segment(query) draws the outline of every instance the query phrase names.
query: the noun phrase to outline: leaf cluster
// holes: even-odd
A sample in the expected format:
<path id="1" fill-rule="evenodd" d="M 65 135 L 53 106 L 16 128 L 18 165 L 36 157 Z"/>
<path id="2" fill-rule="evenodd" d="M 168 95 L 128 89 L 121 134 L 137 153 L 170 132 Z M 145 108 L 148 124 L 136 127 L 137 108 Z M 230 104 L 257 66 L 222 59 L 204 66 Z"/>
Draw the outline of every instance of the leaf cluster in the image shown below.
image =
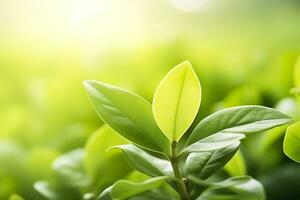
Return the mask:
<path id="1" fill-rule="evenodd" d="M 150 177 L 149 179 L 139 183 L 126 180 L 119 180 L 100 193 L 99 200 L 118 199 L 196 199 L 200 200 L 219 199 L 242 199 L 261 200 L 265 198 L 263 187 L 259 182 L 248 176 L 233 177 L 222 181 L 215 181 L 209 179 L 227 164 L 235 154 L 240 146 L 242 141 L 249 134 L 261 132 L 289 123 L 292 118 L 276 110 L 261 106 L 238 106 L 216 112 L 199 122 L 191 132 L 187 131 L 195 121 L 196 116 L 199 111 L 201 100 L 201 86 L 194 70 L 189 62 L 185 61 L 172 69 L 159 84 L 155 93 L 152 104 L 136 94 L 118 87 L 96 81 L 85 81 L 84 84 L 95 110 L 106 124 L 132 143 L 111 147 L 110 150 L 119 149 L 123 152 L 128 163 L 136 170 Z M 166 184 L 172 192 L 167 195 L 162 187 Z"/>

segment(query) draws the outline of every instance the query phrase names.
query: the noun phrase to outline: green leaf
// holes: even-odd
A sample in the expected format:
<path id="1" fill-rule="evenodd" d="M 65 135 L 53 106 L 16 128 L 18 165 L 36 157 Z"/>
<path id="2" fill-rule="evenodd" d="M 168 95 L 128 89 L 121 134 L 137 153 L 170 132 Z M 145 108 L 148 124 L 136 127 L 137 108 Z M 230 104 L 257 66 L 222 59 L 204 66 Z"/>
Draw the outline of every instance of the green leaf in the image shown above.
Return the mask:
<path id="1" fill-rule="evenodd" d="M 9 200 L 23 200 L 25 199 L 20 196 L 16 194 L 12 194 L 9 198 Z"/>
<path id="2" fill-rule="evenodd" d="M 130 200 L 180 200 L 179 194 L 175 190 L 175 189 L 171 187 L 168 183 L 165 182 L 158 188 L 142 193 L 141 194 L 131 198 L 128 199 Z"/>
<path id="3" fill-rule="evenodd" d="M 213 151 L 196 153 L 192 153 L 187 157 L 186 162 L 186 169 L 188 177 L 190 180 L 198 182 L 206 179 L 215 173 L 220 169 L 224 167 L 229 160 L 233 157 L 239 147 L 240 143 L 241 142 L 237 142 L 233 144 L 224 148 Z"/>
<path id="4" fill-rule="evenodd" d="M 265 195 L 263 187 L 259 182 L 252 178 L 248 176 L 241 176 L 239 177 L 234 177 L 218 183 L 213 183 L 210 188 L 209 188 L 196 199 L 198 200 L 263 200 L 265 199 Z"/>
<path id="5" fill-rule="evenodd" d="M 191 65 L 187 60 L 172 69 L 161 82 L 157 88 L 154 96 L 153 105 L 153 111 L 155 119 L 157 123 L 163 132 L 168 136 L 170 140 L 178 141 L 191 125 L 199 109 L 201 100 L 201 87 L 198 79 Z"/>
<path id="6" fill-rule="evenodd" d="M 210 136 L 196 142 L 187 147 L 180 152 L 183 153 L 198 152 L 202 152 L 213 151 L 219 149 L 235 144 L 241 140 L 245 138 L 245 136 L 244 134 L 232 133 L 217 133 Z"/>
<path id="7" fill-rule="evenodd" d="M 170 142 L 166 136 L 161 132 L 154 119 L 151 107 L 151 104 L 139 96 L 131 92 L 105 83 L 94 81 L 85 81 L 84 85 L 90 96 L 91 101 L 95 109 L 105 123 L 109 125 L 113 129 L 124 137 L 139 145 L 154 151 L 167 153 L 165 154 L 170 155 Z"/>
<path id="8" fill-rule="evenodd" d="M 132 144 L 128 144 L 126 145 L 116 146 L 111 148 L 116 148 L 121 149 L 124 153 L 126 158 L 132 167 L 141 172 L 150 176 L 174 176 L 171 164 L 168 160 L 166 160 L 155 157 L 134 145 Z"/>
<path id="9" fill-rule="evenodd" d="M 283 144 L 284 153 L 290 158 L 295 161 L 300 163 L 300 122 L 298 122 L 288 127 L 287 130 L 284 140 L 284 146 Z"/>
<path id="10" fill-rule="evenodd" d="M 225 166 L 224 169 L 228 172 L 230 176 L 241 176 L 246 174 L 246 167 L 243 155 L 242 154 L 240 151 L 237 151 L 237 152 L 232 158 Z"/>
<path id="11" fill-rule="evenodd" d="M 168 179 L 168 177 L 154 177 L 156 178 L 152 178 L 140 183 L 130 182 L 132 181 L 122 180 L 118 181 L 114 184 L 102 192 L 99 197 L 98 200 L 116 200 L 114 199 L 122 200 L 129 199 L 127 198 L 133 197 L 147 191 L 160 187 L 164 181 Z"/>
<path id="12" fill-rule="evenodd" d="M 85 174 L 83 161 L 84 157 L 84 150 L 82 149 L 76 149 L 69 152 L 67 153 L 62 155 L 54 161 L 52 166 L 55 172 L 60 176 L 62 181 L 68 185 L 70 186 L 79 187 L 87 187 L 91 182 L 90 178 Z"/>
<path id="13" fill-rule="evenodd" d="M 93 182 L 97 184 L 97 188 L 102 189 L 106 188 L 107 186 L 124 177 L 132 171 L 132 169 L 124 157 L 122 152 L 114 151 L 107 151 L 108 148 L 115 145 L 121 145 L 129 142 L 107 126 L 105 125 L 100 128 L 94 133 L 90 136 L 85 146 L 85 157 L 84 162 L 86 171 L 89 176 L 93 178 Z"/>
<path id="14" fill-rule="evenodd" d="M 164 191 L 160 190 L 160 188 L 152 191 L 146 192 L 134 197 L 133 197 L 128 200 L 177 200 L 181 199 L 179 197 L 174 195 L 174 194 L 167 193 Z"/>
<path id="15" fill-rule="evenodd" d="M 221 132 L 224 133 L 244 133 L 244 134 L 261 132 L 268 130 L 272 128 L 286 124 L 292 121 L 290 117 L 274 109 L 266 107 L 260 106 L 239 106 L 226 109 L 222 110 L 215 113 L 207 117 L 200 122 L 193 131 L 190 136 L 186 145 L 186 146 L 194 143 L 201 139 L 213 134 Z"/>

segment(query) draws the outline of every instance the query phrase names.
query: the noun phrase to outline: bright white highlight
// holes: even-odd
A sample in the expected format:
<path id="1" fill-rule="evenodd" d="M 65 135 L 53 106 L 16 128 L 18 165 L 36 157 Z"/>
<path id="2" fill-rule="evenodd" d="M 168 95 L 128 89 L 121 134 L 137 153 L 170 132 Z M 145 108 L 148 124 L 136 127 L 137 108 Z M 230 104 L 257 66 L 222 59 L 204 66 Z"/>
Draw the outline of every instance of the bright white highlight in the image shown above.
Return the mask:
<path id="1" fill-rule="evenodd" d="M 68 17 L 71 24 L 77 26 L 75 25 L 80 25 L 81 23 L 85 23 L 94 18 L 95 17 L 103 15 L 104 10 L 105 12 L 106 7 L 105 3 L 101 0 L 73 0 L 69 2 Z"/>
<path id="2" fill-rule="evenodd" d="M 188 11 L 189 12 L 193 11 L 197 11 L 201 9 L 202 8 L 205 1 L 206 0 L 172 0 L 176 7 L 184 11 Z"/>

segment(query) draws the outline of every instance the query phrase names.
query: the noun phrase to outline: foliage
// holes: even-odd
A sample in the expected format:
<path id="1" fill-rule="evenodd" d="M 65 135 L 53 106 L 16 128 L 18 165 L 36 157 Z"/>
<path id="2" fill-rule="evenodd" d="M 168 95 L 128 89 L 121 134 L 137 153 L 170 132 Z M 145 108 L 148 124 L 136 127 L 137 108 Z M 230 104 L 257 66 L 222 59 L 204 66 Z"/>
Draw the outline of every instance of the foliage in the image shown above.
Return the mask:
<path id="1" fill-rule="evenodd" d="M 121 152 L 105 151 L 112 145 L 121 145 L 127 143 L 127 141 L 115 133 L 113 130 L 106 126 L 102 126 L 91 136 L 87 142 L 85 149 L 81 148 L 75 149 L 60 156 L 52 162 L 52 169 L 55 175 L 55 180 L 42 180 L 35 182 L 34 187 L 44 198 L 51 200 L 80 199 L 94 199 L 95 194 L 99 194 L 96 190 L 102 190 L 115 181 L 128 175 L 133 170 L 127 163 Z"/>
<path id="2" fill-rule="evenodd" d="M 250 134 L 265 131 L 292 122 L 290 117 L 274 109 L 261 106 L 242 106 L 226 109 L 215 113 L 200 121 L 190 134 L 187 130 L 194 120 L 199 109 L 201 92 L 199 82 L 189 62 L 185 61 L 169 72 L 159 85 L 155 93 L 152 109 L 151 104 L 138 95 L 115 86 L 96 81 L 85 81 L 84 84 L 90 96 L 91 101 L 95 109 L 105 123 L 121 135 L 134 143 L 114 147 L 122 150 L 129 164 L 138 171 L 152 177 L 140 183 L 135 183 L 122 180 L 118 181 L 102 192 L 98 199 L 133 199 L 137 197 L 146 199 L 149 194 L 158 199 L 162 193 L 155 193 L 162 182 L 167 182 L 178 194 L 181 199 L 214 199 L 218 196 L 223 199 L 256 199 L 260 200 L 265 198 L 262 186 L 259 182 L 247 176 L 234 177 L 221 182 L 212 181 L 208 179 L 218 172 L 235 154 L 243 139 Z M 178 146 L 178 142 L 183 142 L 183 147 Z"/>
<path id="3" fill-rule="evenodd" d="M 198 77 L 201 81 L 201 108 L 191 125 L 178 142 L 177 149 L 183 149 L 190 134 L 202 119 L 214 112 L 234 106 L 247 105 L 260 105 L 275 108 L 300 121 L 299 74 L 300 61 L 296 61 L 300 48 L 299 27 L 300 7 L 298 2 L 294 0 L 287 1 L 275 0 L 243 2 L 235 0 L 223 1 L 182 1 L 178 0 L 158 1 L 139 1 L 129 4 L 124 1 L 98 1 L 94 0 L 80 1 L 30 1 L 0 1 L 0 16 L 0 145 L 0 200 L 7 200 L 13 194 L 17 194 L 28 200 L 42 200 L 47 199 L 33 188 L 33 184 L 38 181 L 47 182 L 49 187 L 63 199 L 81 200 L 95 198 L 106 188 L 119 179 L 124 179 L 134 182 L 143 182 L 148 177 L 133 170 L 120 150 L 105 151 L 112 146 L 121 146 L 127 144 L 127 140 L 104 125 L 90 104 L 81 83 L 87 79 L 98 80 L 131 90 L 151 102 L 159 82 L 169 70 L 183 59 L 190 60 Z M 224 168 L 211 177 L 217 182 L 233 176 L 249 175 L 260 181 L 264 185 L 268 200 L 300 199 L 300 189 L 299 165 L 285 155 L 282 149 L 287 125 L 266 131 L 262 134 L 253 134 L 243 141 L 241 147 Z M 154 191 L 163 197 L 177 197 L 165 183 Z M 65 172 L 61 173 L 53 164 L 62 157 L 79 166 L 61 166 Z M 69 184 L 79 176 L 83 179 L 82 183 Z M 193 4 L 199 4 L 198 10 L 194 10 Z M 155 158 L 165 158 L 154 152 Z M 78 158 L 72 154 L 78 150 L 79 150 Z M 76 177 L 67 177 L 73 173 Z M 147 199 L 153 199 L 150 193 Z M 150 156 L 154 154 L 146 150 Z M 293 84 L 293 71 L 295 79 Z"/>

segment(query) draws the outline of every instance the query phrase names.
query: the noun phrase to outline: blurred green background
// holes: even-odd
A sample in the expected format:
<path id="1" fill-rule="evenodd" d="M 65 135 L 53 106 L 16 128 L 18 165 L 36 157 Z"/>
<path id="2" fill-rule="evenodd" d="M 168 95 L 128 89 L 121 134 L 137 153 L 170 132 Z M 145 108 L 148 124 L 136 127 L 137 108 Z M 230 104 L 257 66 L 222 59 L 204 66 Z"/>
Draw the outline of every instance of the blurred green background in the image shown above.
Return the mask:
<path id="1" fill-rule="evenodd" d="M 118 178 L 126 176 L 130 179 L 142 179 L 141 175 L 132 173 L 130 168 L 118 153 L 108 153 L 104 150 L 112 145 L 126 142 L 106 127 L 99 128 L 103 123 L 93 110 L 82 84 L 82 80 L 91 79 L 104 81 L 136 92 L 151 101 L 156 86 L 169 69 L 185 60 L 189 60 L 194 66 L 203 88 L 203 101 L 197 120 L 220 108 L 246 104 L 259 104 L 278 108 L 298 119 L 300 103 L 290 93 L 290 89 L 300 84 L 300 70 L 295 70 L 297 57 L 300 53 L 300 0 L 253 0 L 249 1 L 229 0 L 163 0 L 159 1 L 139 0 L 0 0 L 0 200 L 7 200 L 12 193 L 17 193 L 27 199 L 91 199 L 105 187 Z M 300 165 L 294 163 L 282 154 L 282 139 L 284 135 L 284 127 L 267 133 L 251 137 L 243 146 L 242 152 L 247 166 L 247 173 L 260 180 L 264 185 L 269 199 L 300 199 Z M 117 156 L 122 170 L 108 166 Z"/>

